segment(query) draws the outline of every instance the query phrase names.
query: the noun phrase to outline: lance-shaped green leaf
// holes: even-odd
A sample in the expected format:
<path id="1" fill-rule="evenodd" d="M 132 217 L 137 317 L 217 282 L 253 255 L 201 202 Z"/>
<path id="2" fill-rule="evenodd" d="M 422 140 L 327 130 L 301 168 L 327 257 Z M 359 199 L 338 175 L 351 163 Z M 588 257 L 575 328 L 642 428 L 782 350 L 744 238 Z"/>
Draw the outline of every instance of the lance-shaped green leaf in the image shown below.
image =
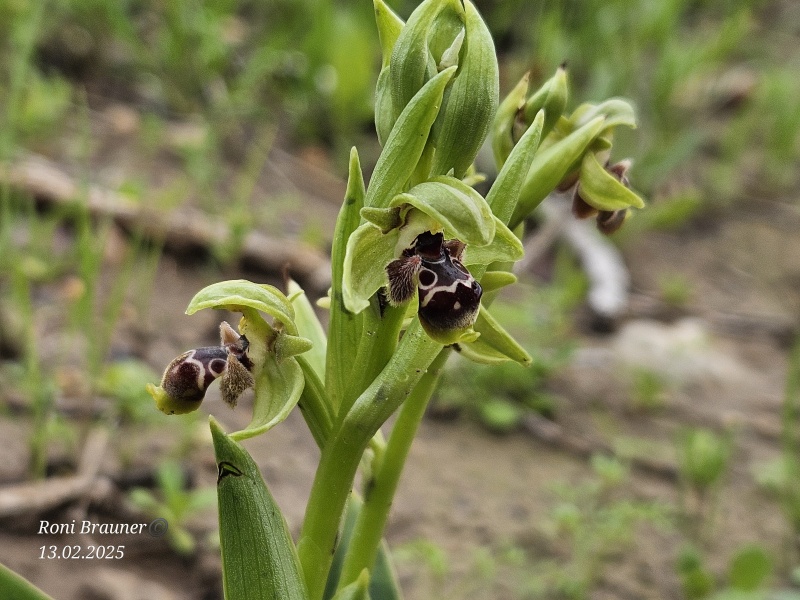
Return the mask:
<path id="1" fill-rule="evenodd" d="M 449 47 L 463 25 L 464 17 L 463 9 L 459 0 L 425 0 L 412 13 L 396 40 L 390 60 L 390 82 L 392 98 L 395 114 L 399 115 L 428 80 L 435 75 L 441 54 Z"/>
<path id="2" fill-rule="evenodd" d="M 487 135 L 499 103 L 499 72 L 493 40 L 489 31 L 473 4 L 468 0 L 464 1 L 466 34 L 461 53 L 458 71 L 445 93 L 440 111 L 433 128 L 433 137 L 436 148 L 431 173 L 435 175 L 448 173 L 452 169 L 456 178 L 461 178 L 470 166 Z"/>
<path id="3" fill-rule="evenodd" d="M 287 282 L 287 291 L 295 313 L 295 320 L 300 336 L 310 341 L 312 346 L 305 354 L 305 358 L 320 378 L 324 378 L 326 361 L 327 343 L 325 332 L 308 297 L 302 288 L 294 280 L 290 279 Z"/>
<path id="4" fill-rule="evenodd" d="M 499 105 L 492 124 L 492 149 L 498 170 L 502 168 L 515 145 L 513 134 L 514 127 L 519 111 L 525 104 L 525 98 L 529 85 L 529 73 L 525 73 L 520 81 L 502 101 Z"/>
<path id="5" fill-rule="evenodd" d="M 402 191 L 420 159 L 427 142 L 429 133 L 438 113 L 445 87 L 454 74 L 456 67 L 450 67 L 437 75 L 425 84 L 405 107 L 393 127 L 374 169 L 364 202 L 365 206 L 385 207 L 396 194 Z"/>
<path id="6" fill-rule="evenodd" d="M 272 285 L 258 284 L 245 280 L 228 280 L 209 285 L 196 294 L 187 307 L 186 314 L 191 315 L 200 310 L 208 308 L 223 309 L 235 312 L 243 312 L 248 308 L 268 314 L 276 320 L 284 330 L 293 335 L 297 335 L 297 329 L 294 323 L 294 310 L 285 295 Z"/>
<path id="7" fill-rule="evenodd" d="M 488 194 L 486 200 L 496 217 L 504 223 L 508 223 L 518 203 L 522 187 L 525 181 L 541 139 L 541 134 L 544 121 L 544 112 L 540 111 L 508 156 Z"/>
<path id="8" fill-rule="evenodd" d="M 217 488 L 224 591 L 226 600 L 309 600 L 308 595 L 293 542 L 280 509 L 267 488 L 256 464 L 245 450 L 223 431 L 219 424 L 211 417 L 210 423 L 218 470 Z"/>
<path id="9" fill-rule="evenodd" d="M 481 306 L 480 312 L 473 329 L 481 335 L 473 343 L 459 344 L 459 350 L 462 355 L 476 362 L 488 364 L 493 364 L 513 360 L 524 366 L 530 366 L 532 359 L 525 349 L 495 320 L 485 307 Z"/>
<path id="10" fill-rule="evenodd" d="M 247 439 L 265 432 L 284 420 L 296 405 L 303 391 L 305 379 L 301 368 L 296 359 L 291 357 L 280 359 L 278 352 L 267 352 L 257 368 L 255 375 L 255 394 L 252 420 L 245 429 L 231 434 L 231 438 L 237 440 Z M 281 337 L 286 335 L 279 332 L 276 346 L 280 347 Z M 242 333 L 247 334 L 245 329 Z"/>
<path id="11" fill-rule="evenodd" d="M 545 111 L 545 117 L 542 136 L 546 136 L 554 127 L 565 110 L 568 99 L 568 85 L 565 65 L 561 65 L 551 79 L 546 82 L 525 102 L 524 117 L 525 122 L 530 123 L 541 109 Z"/>
<path id="12" fill-rule="evenodd" d="M 350 158 L 348 182 L 344 200 L 337 219 L 334 233 L 331 264 L 332 270 L 329 334 L 324 382 L 335 411 L 346 388 L 346 384 L 353 366 L 348 357 L 353 356 L 357 350 L 361 334 L 361 319 L 346 309 L 343 294 L 343 281 L 348 240 L 361 222 L 360 212 L 364 205 L 365 191 L 364 182 L 357 150 L 352 148 Z"/>
<path id="13" fill-rule="evenodd" d="M 611 212 L 632 207 L 637 208 L 644 208 L 644 202 L 637 194 L 627 187 L 616 177 L 605 169 L 598 161 L 596 156 L 592 153 L 588 153 L 582 161 L 579 178 L 580 196 L 585 202 L 597 210 Z"/>
<path id="14" fill-rule="evenodd" d="M 541 202 L 580 161 L 590 145 L 605 128 L 605 117 L 597 117 L 550 146 L 539 150 L 534 158 L 520 193 L 520 197 L 509 223 L 512 229 L 537 207 Z"/>
<path id="15" fill-rule="evenodd" d="M 374 0 L 374 10 L 382 52 L 382 67 L 377 80 L 375 95 L 375 121 L 379 142 L 383 146 L 388 138 L 397 116 L 393 107 L 390 83 L 390 59 L 394 45 L 403 27 L 404 23 L 383 0 Z"/>
<path id="16" fill-rule="evenodd" d="M 12 571 L 0 563 L 0 598 L 12 600 L 52 600 L 51 597 L 40 590 L 31 583 L 18 574 Z"/>
<path id="17" fill-rule="evenodd" d="M 382 53 L 382 69 L 389 66 L 392 52 L 396 42 L 404 26 L 403 20 L 382 0 L 373 0 L 373 5 Z"/>
<path id="18" fill-rule="evenodd" d="M 438 177 L 431 181 L 419 184 L 406 193 L 397 195 L 390 203 L 389 207 L 411 206 L 426 214 L 432 219 L 439 223 L 447 238 L 456 238 L 468 245 L 485 246 L 491 242 L 495 234 L 495 222 L 490 208 L 485 199 L 474 189 L 451 177 Z"/>

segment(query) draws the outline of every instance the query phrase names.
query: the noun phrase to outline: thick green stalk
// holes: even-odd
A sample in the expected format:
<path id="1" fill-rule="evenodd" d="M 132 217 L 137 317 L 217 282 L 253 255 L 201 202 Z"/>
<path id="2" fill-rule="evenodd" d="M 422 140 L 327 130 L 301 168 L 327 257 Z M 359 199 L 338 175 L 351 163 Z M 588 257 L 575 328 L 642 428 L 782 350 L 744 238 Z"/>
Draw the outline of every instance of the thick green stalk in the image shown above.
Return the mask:
<path id="1" fill-rule="evenodd" d="M 399 345 L 397 351 L 377 378 L 358 398 L 323 450 L 308 503 L 298 550 L 311 600 L 321 600 L 336 545 L 341 519 L 361 457 L 371 438 L 386 420 L 410 394 L 443 347 L 427 336 L 415 319 Z"/>
<path id="2" fill-rule="evenodd" d="M 381 315 L 378 296 L 374 296 L 371 300 L 371 306 L 361 313 L 363 321 L 362 337 L 353 364 L 360 366 L 352 372 L 350 384 L 344 392 L 338 414 L 338 422 L 342 421 L 357 398 L 378 375 L 392 357 L 397 346 L 399 334 L 405 316 L 406 306 L 385 306 Z"/>
<path id="3" fill-rule="evenodd" d="M 438 382 L 443 367 L 450 353 L 443 350 L 432 363 L 401 408 L 386 447 L 379 469 L 365 485 L 364 503 L 355 525 L 350 544 L 350 551 L 345 560 L 339 584 L 340 589 L 346 585 L 356 580 L 363 568 L 372 569 L 378 552 L 391 505 L 411 446 L 430 399 Z"/>

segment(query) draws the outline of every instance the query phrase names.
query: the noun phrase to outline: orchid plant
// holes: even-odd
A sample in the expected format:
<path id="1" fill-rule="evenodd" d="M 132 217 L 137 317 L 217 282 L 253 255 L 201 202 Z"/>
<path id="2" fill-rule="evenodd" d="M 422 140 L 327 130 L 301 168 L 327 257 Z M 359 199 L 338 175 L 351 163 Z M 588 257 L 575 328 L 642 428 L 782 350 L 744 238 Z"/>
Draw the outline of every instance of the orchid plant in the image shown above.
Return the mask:
<path id="1" fill-rule="evenodd" d="M 160 386 L 148 386 L 160 410 L 173 415 L 198 409 L 208 386 L 219 377 L 223 399 L 232 407 L 247 388 L 254 388 L 253 417 L 246 429 L 229 434 L 211 417 L 218 472 L 219 518 L 225 594 L 229 600 L 272 598 L 307 600 L 366 598 L 393 600 L 400 596 L 382 534 L 407 454 L 446 359 L 454 352 L 473 362 L 530 364 L 530 356 L 491 315 L 488 308 L 498 289 L 516 281 L 509 267 L 522 256 L 525 219 L 552 190 L 573 188 L 575 216 L 596 216 L 599 228 L 608 233 L 621 225 L 631 208 L 642 208 L 642 199 L 628 187 L 627 163 L 609 164 L 614 131 L 619 126 L 635 127 L 631 104 L 621 99 L 581 105 L 568 114 L 568 77 L 563 67 L 532 93 L 527 76 L 500 103 L 498 66 L 492 37 L 470 0 L 424 0 L 404 23 L 382 0 L 373 0 L 383 56 L 375 97 L 375 123 L 382 151 L 366 188 L 356 149 L 351 151 L 347 191 L 336 223 L 332 254 L 332 284 L 329 295 L 320 301 L 330 312 L 327 336 L 307 295 L 291 280 L 286 291 L 247 281 L 223 281 L 201 290 L 189 304 L 187 314 L 211 307 L 241 313 L 237 329 L 223 322 L 220 346 L 190 350 L 169 363 Z M 238 441 L 264 433 L 281 422 L 297 404 L 322 453 L 296 545 L 252 458 Z M 472 187 L 483 179 L 472 163 L 490 132 L 499 173 L 485 198 Z M 396 411 L 397 416 L 388 437 L 380 429 Z M 352 488 L 359 468 L 364 482 L 360 493 Z"/>

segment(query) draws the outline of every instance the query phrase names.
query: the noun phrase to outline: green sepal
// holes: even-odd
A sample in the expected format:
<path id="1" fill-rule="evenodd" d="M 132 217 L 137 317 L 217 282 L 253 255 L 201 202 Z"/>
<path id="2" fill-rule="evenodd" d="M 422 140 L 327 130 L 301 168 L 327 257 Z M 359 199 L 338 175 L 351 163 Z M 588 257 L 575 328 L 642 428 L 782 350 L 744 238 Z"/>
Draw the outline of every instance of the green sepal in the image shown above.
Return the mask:
<path id="1" fill-rule="evenodd" d="M 373 0 L 373 5 L 382 53 L 382 68 L 388 67 L 394 46 L 404 26 L 404 21 L 382 0 Z"/>
<path id="2" fill-rule="evenodd" d="M 300 336 L 310 341 L 313 345 L 305 352 L 305 358 L 320 378 L 324 378 L 325 372 L 327 345 L 326 334 L 306 293 L 294 280 L 290 279 L 287 282 L 287 291 L 295 313 L 295 321 Z"/>
<path id="3" fill-rule="evenodd" d="M 498 218 L 494 216 L 495 234 L 491 243 L 484 246 L 468 245 L 465 252 L 463 263 L 468 266 L 473 265 L 489 265 L 496 262 L 514 262 L 524 257 L 524 248 L 518 237 Z"/>
<path id="4" fill-rule="evenodd" d="M 492 148 L 496 165 L 498 170 L 502 168 L 515 145 L 513 134 L 514 128 L 518 113 L 525 104 L 525 98 L 529 85 L 529 73 L 525 73 L 520 81 L 499 104 L 492 126 Z"/>
<path id="5" fill-rule="evenodd" d="M 486 137 L 499 103 L 499 70 L 492 36 L 473 4 L 468 0 L 464 1 L 466 35 L 461 52 L 462 57 L 456 75 L 445 93 L 440 111 L 433 128 L 433 137 L 436 148 L 431 169 L 432 174 L 447 174 L 452 169 L 455 177 L 460 179 L 471 165 Z"/>
<path id="6" fill-rule="evenodd" d="M 413 173 L 422 155 L 428 139 L 428 135 L 438 113 L 445 87 L 455 73 L 456 67 L 450 67 L 434 77 L 424 85 L 405 107 L 392 128 L 385 145 L 377 161 L 364 202 L 364 206 L 386 207 L 393 197 L 404 189 L 406 183 Z"/>
<path id="7" fill-rule="evenodd" d="M 406 193 L 396 196 L 390 203 L 391 207 L 411 206 L 426 214 L 441 225 L 447 238 L 456 238 L 468 245 L 485 246 L 491 242 L 495 234 L 495 221 L 490 208 L 485 199 L 475 190 L 454 177 L 440 176 L 430 181 L 419 184 Z"/>
<path id="8" fill-rule="evenodd" d="M 388 208 L 382 208 L 366 207 L 361 209 L 361 217 L 365 220 L 371 223 L 380 229 L 383 234 L 388 233 L 390 230 L 398 228 L 402 223 L 400 207 Z"/>
<path id="9" fill-rule="evenodd" d="M 185 313 L 191 315 L 202 309 L 213 308 L 245 313 L 249 308 L 268 314 L 281 324 L 284 330 L 293 335 L 297 335 L 297 328 L 294 322 L 294 311 L 289 301 L 283 293 L 272 285 L 258 284 L 242 279 L 224 281 L 212 284 L 199 291 L 190 302 Z"/>
<path id="10" fill-rule="evenodd" d="M 486 200 L 496 217 L 504 223 L 508 222 L 516 207 L 520 197 L 522 186 L 526 179 L 538 147 L 540 143 L 544 120 L 544 112 L 540 111 L 508 155 L 495 181 L 487 195 Z"/>
<path id="11" fill-rule="evenodd" d="M 598 162 L 594 153 L 587 153 L 582 161 L 579 178 L 580 196 L 585 202 L 597 210 L 610 212 L 630 208 L 644 208 L 644 202 L 639 196 L 610 173 Z"/>
<path id="12" fill-rule="evenodd" d="M 375 91 L 375 98 L 374 117 L 379 143 L 383 146 L 388 138 L 397 116 L 393 107 L 390 85 L 390 60 L 393 48 L 405 24 L 383 0 L 373 0 L 375 16 L 382 52 L 382 66 L 378 78 Z"/>
<path id="13" fill-rule="evenodd" d="M 369 306 L 369 298 L 386 283 L 387 279 L 384 267 L 392 260 L 399 237 L 397 229 L 385 235 L 376 227 L 370 223 L 365 223 L 353 232 L 348 241 L 343 280 L 343 294 L 344 306 L 354 313 L 359 313 Z"/>
<path id="14" fill-rule="evenodd" d="M 516 275 L 507 271 L 487 271 L 479 281 L 484 293 L 492 292 L 514 283 L 517 281 Z"/>
<path id="15" fill-rule="evenodd" d="M 521 190 L 518 203 L 510 220 L 509 225 L 513 230 L 527 215 L 531 213 L 558 184 L 581 160 L 584 153 L 590 145 L 605 128 L 605 117 L 600 116 L 590 121 L 554 144 L 539 150 L 534 157 L 531 166 Z"/>
<path id="16" fill-rule="evenodd" d="M 519 363 L 524 366 L 531 366 L 532 358 L 525 350 L 492 316 L 486 308 L 482 305 L 477 319 L 474 328 L 481 335 L 475 342 L 468 344 L 460 344 L 459 350 L 462 355 L 476 362 L 487 364 L 494 364 L 511 360 Z"/>
<path id="17" fill-rule="evenodd" d="M 235 440 L 247 439 L 265 432 L 284 420 L 296 405 L 302 393 L 305 381 L 301 367 L 295 358 L 287 358 L 279 361 L 275 353 L 268 352 L 258 367 L 255 376 L 255 394 L 252 419 L 248 426 L 243 430 L 234 433 L 229 436 Z M 280 346 L 281 342 L 279 338 L 275 345 Z"/>
<path id="18" fill-rule="evenodd" d="M 228 600 L 309 600 L 296 551 L 283 515 L 267 487 L 256 464 L 245 450 L 223 431 L 220 425 L 211 416 L 210 425 L 218 470 L 217 492 L 218 500 L 220 542 L 222 558 L 224 596 Z"/>

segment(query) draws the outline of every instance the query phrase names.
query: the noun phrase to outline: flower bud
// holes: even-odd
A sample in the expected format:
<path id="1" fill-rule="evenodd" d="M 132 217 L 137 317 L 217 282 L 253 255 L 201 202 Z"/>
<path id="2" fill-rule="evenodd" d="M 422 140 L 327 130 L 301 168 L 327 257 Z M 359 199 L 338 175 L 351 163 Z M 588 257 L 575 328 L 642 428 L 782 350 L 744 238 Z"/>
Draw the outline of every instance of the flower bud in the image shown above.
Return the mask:
<path id="1" fill-rule="evenodd" d="M 564 62 L 556 71 L 552 78 L 546 82 L 532 95 L 527 99 L 523 112 L 523 121 L 525 125 L 529 125 L 540 110 L 545 110 L 545 118 L 542 135 L 544 137 L 552 130 L 558 120 L 562 115 L 566 107 L 568 99 L 568 85 L 566 73 L 566 65 Z"/>

